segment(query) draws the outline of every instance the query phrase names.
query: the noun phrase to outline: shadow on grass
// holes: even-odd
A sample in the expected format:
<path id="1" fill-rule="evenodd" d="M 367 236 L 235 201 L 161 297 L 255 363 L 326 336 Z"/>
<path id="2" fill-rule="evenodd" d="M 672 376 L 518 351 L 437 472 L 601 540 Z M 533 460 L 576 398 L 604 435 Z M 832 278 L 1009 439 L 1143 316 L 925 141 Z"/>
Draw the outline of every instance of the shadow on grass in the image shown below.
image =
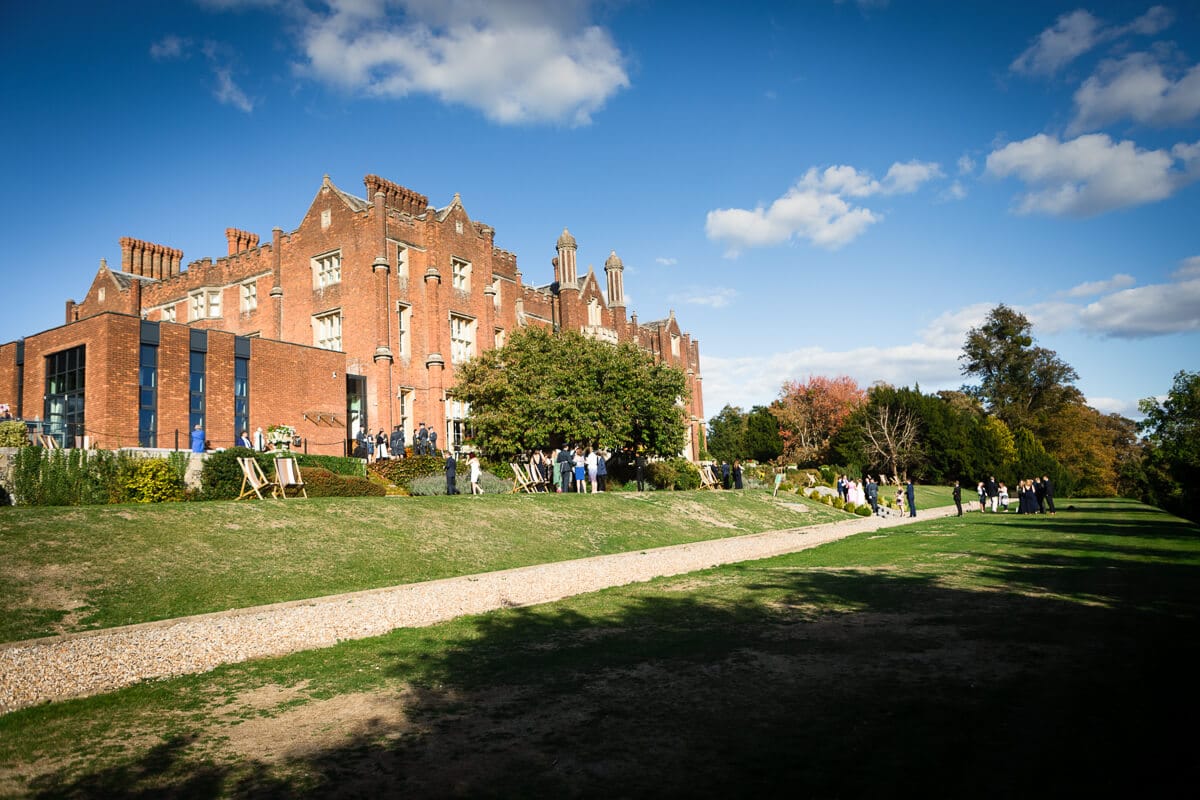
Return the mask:
<path id="1" fill-rule="evenodd" d="M 813 572 L 782 558 L 549 606 L 485 614 L 433 655 L 404 649 L 383 652 L 384 667 L 413 686 L 403 700 L 404 722 L 344 729 L 339 743 L 275 762 L 212 763 L 182 738 L 166 743 L 136 762 L 83 776 L 53 775 L 37 779 L 32 789 L 41 797 L 319 797 L 436 796 L 889 796 L 920 792 L 946 796 L 1140 795 L 1193 787 L 1200 776 L 1189 729 L 1200 707 L 1193 673 L 1200 651 L 1197 593 L 1200 568 L 1150 547 L 1068 549 L 1051 534 L 1024 542 L 1019 556 L 987 559 L 985 577 L 1011 589 L 976 591 L 946 587 L 932 577 L 846 570 Z"/>

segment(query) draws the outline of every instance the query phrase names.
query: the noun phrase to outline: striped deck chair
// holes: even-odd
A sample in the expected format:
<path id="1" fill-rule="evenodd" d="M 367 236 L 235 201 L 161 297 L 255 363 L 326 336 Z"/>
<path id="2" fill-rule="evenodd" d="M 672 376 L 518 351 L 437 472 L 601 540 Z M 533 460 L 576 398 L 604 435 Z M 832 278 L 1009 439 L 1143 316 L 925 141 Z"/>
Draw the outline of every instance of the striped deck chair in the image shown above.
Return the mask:
<path id="1" fill-rule="evenodd" d="M 285 499 L 287 498 L 287 488 L 298 490 L 292 497 L 301 496 L 307 499 L 307 494 L 300 469 L 295 459 L 284 457 L 274 459 L 275 467 L 276 481 L 279 488 L 280 496 Z"/>
<path id="2" fill-rule="evenodd" d="M 263 500 L 263 491 L 269 490 L 271 497 L 277 497 L 279 490 L 276 483 L 267 479 L 261 468 L 253 457 L 238 457 L 238 461 L 244 476 L 240 494 L 236 500 L 240 500 L 254 495 Z"/>
<path id="3" fill-rule="evenodd" d="M 534 463 L 525 464 L 532 492 L 543 493 L 548 491 L 548 483 Z"/>
<path id="4" fill-rule="evenodd" d="M 699 470 L 702 489 L 710 489 L 715 490 L 721 488 L 719 483 L 714 474 L 710 465 L 702 465 Z"/>

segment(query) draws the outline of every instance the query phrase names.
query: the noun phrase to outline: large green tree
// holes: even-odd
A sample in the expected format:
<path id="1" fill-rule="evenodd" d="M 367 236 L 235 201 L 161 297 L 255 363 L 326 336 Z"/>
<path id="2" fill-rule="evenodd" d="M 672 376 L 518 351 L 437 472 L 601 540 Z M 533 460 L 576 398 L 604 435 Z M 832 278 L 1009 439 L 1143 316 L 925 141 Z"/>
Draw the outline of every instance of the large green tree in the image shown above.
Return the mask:
<path id="1" fill-rule="evenodd" d="M 1053 351 L 1036 345 L 1032 333 L 1032 325 L 1022 313 L 1002 304 L 992 310 L 982 325 L 968 332 L 960 359 L 962 373 L 979 379 L 979 385 L 964 389 L 986 403 L 988 411 L 1000 417 L 1012 430 L 1029 429 L 1040 435 L 1048 419 L 1070 403 L 1082 403 L 1082 395 L 1073 384 L 1079 375 Z"/>
<path id="2" fill-rule="evenodd" d="M 748 458 L 749 454 L 746 441 L 747 437 L 747 416 L 740 408 L 726 404 L 719 413 L 708 421 L 707 450 L 715 460 L 730 462 L 735 460 Z"/>
<path id="3" fill-rule="evenodd" d="M 1159 479 L 1151 481 L 1150 499 L 1163 507 L 1194 520 L 1200 519 L 1200 379 L 1200 372 L 1181 371 L 1175 375 L 1172 387 L 1163 403 L 1151 397 L 1141 401 L 1138 408 L 1146 416 L 1140 425 L 1150 448 L 1146 462 L 1148 471 Z"/>
<path id="4" fill-rule="evenodd" d="M 754 406 L 747 415 L 746 452 L 749 457 L 760 462 L 767 462 L 778 458 L 783 452 L 783 442 L 779 432 L 778 421 L 768 408 L 763 406 Z"/>
<path id="5" fill-rule="evenodd" d="M 515 332 L 503 347 L 489 350 L 456 368 L 457 382 L 448 394 L 469 404 L 475 444 L 488 454 L 504 456 L 549 446 L 577 442 L 610 448 L 638 446 L 655 455 L 676 456 L 684 446 L 686 427 L 683 408 L 678 401 L 687 399 L 686 378 L 681 370 L 659 363 L 630 343 L 613 345 L 589 339 L 576 332 L 553 333 L 532 326 Z"/>

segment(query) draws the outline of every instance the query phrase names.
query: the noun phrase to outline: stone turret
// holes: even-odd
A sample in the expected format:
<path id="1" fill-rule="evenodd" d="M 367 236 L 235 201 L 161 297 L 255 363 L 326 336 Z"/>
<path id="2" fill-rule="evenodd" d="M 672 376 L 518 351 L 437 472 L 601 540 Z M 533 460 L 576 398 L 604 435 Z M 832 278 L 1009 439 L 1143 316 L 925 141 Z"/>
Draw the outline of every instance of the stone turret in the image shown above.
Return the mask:
<path id="1" fill-rule="evenodd" d="M 616 255 L 615 250 L 610 252 L 610 255 L 605 262 L 605 270 L 607 278 L 608 298 L 608 307 L 624 307 L 625 303 L 623 291 L 623 261 Z"/>

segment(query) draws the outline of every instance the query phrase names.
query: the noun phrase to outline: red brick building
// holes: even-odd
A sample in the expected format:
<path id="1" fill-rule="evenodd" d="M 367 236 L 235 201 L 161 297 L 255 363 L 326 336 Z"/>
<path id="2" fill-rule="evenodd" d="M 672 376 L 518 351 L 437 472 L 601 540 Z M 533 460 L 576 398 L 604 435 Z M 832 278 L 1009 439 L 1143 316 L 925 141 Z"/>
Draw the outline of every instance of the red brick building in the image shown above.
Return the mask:
<path id="1" fill-rule="evenodd" d="M 579 276 L 576 240 L 565 229 L 558 240 L 553 276 L 543 285 L 526 285 L 514 255 L 495 246 L 495 230 L 469 217 L 458 195 L 445 208 L 434 208 L 424 196 L 371 174 L 364 179 L 367 200 L 340 190 L 326 176 L 298 227 L 286 234 L 277 226 L 266 244 L 255 234 L 227 228 L 227 255 L 193 261 L 184 270 L 181 250 L 124 237 L 120 272 L 102 263 L 83 301 L 66 303 L 66 325 L 0 346 L 0 399 L 28 419 L 41 415 L 53 426 L 80 425 L 97 446 L 174 445 L 175 430 L 183 435 L 199 420 L 214 447 L 230 446 L 241 426 L 293 425 L 314 452 L 343 453 L 345 442 L 363 428 L 373 431 L 401 426 L 409 444 L 420 422 L 438 431 L 440 447 L 461 442 L 467 410 L 446 397 L 457 364 L 486 349 L 501 345 L 507 333 L 525 325 L 555 325 L 611 342 L 632 341 L 658 359 L 686 371 L 691 396 L 686 409 L 691 431 L 686 455 L 699 454 L 703 408 L 698 343 L 681 330 L 674 316 L 645 324 L 626 316 L 622 262 L 613 251 L 604 262 L 604 285 L 592 269 Z"/>

